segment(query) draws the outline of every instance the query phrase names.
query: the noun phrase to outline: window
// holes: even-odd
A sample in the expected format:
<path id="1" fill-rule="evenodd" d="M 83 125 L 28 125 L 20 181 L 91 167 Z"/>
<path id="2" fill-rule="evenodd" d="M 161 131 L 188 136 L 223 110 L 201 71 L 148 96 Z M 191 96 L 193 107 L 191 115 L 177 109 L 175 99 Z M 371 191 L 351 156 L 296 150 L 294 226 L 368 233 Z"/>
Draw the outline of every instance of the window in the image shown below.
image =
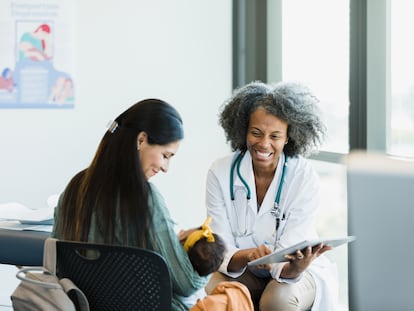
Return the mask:
<path id="1" fill-rule="evenodd" d="M 309 0 L 288 0 L 282 2 L 282 80 L 297 80 L 305 82 L 321 101 L 321 107 L 324 114 L 326 124 L 328 128 L 327 139 L 322 149 L 325 151 L 347 153 L 349 149 L 348 138 L 348 115 L 349 107 L 348 92 L 349 70 L 349 1 Z M 280 70 L 277 68 L 268 68 L 268 70 Z"/>
<path id="2" fill-rule="evenodd" d="M 344 165 L 322 161 L 311 160 L 311 163 L 317 171 L 320 178 L 320 187 L 321 197 L 320 208 L 318 212 L 317 225 L 318 235 L 328 237 L 343 236 L 347 235 L 347 204 L 346 181 L 346 169 Z M 337 264 L 338 270 L 339 294 L 339 311 L 344 311 L 348 310 L 348 250 L 347 246 L 341 246 L 327 253 L 327 257 Z"/>
<path id="3" fill-rule="evenodd" d="M 401 156 L 414 156 L 414 58 L 414 43 L 407 35 L 407 31 L 414 28 L 414 21 L 412 14 L 414 7 L 414 2 L 403 0 L 390 0 L 391 24 L 391 103 L 390 107 L 391 117 L 390 127 L 391 135 L 390 143 L 387 147 L 390 154 Z"/>

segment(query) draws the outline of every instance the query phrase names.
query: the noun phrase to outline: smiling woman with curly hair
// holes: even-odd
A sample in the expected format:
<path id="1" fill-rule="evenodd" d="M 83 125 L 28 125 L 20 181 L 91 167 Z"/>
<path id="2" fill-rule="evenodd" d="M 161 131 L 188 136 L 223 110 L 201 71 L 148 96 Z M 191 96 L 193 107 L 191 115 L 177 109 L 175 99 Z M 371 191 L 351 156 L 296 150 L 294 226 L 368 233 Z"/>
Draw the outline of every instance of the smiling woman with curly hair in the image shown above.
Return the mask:
<path id="1" fill-rule="evenodd" d="M 282 82 L 272 85 L 256 81 L 237 89 L 221 108 L 219 120 L 233 153 L 214 162 L 208 173 L 206 191 L 207 214 L 212 217 L 211 229 L 222 237 L 226 245 L 225 258 L 218 272 L 213 275 L 206 289 L 207 293 L 221 281 L 239 281 L 248 287 L 257 310 L 335 310 L 337 302 L 337 290 L 336 267 L 322 254 L 332 248 L 321 244 L 306 248 L 288 256 L 286 262 L 249 267 L 247 263 L 272 252 L 305 240 L 318 238 L 314 222 L 319 204 L 319 180 L 316 173 L 305 157 L 317 151 L 325 136 L 326 128 L 322 121 L 317 99 L 305 85 L 293 82 Z"/>

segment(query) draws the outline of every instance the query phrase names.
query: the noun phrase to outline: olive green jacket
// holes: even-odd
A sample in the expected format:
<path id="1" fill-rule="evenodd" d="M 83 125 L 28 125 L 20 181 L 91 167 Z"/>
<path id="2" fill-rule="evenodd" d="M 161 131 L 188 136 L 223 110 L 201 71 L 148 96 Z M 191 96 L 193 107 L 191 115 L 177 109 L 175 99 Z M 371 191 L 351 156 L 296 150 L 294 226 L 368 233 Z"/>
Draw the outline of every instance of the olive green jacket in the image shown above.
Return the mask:
<path id="1" fill-rule="evenodd" d="M 149 200 L 149 207 L 152 211 L 154 228 L 154 243 L 153 250 L 162 255 L 168 264 L 172 281 L 173 292 L 172 311 L 182 311 L 187 310 L 192 306 L 187 306 L 180 300 L 178 296 L 189 296 L 205 286 L 208 280 L 208 277 L 201 277 L 194 269 L 184 249 L 180 243 L 174 229 L 174 223 L 167 208 L 163 198 L 155 186 L 150 183 L 152 195 Z M 96 230 L 96 220 L 92 219 L 91 229 L 88 237 L 89 242 L 102 243 L 103 239 L 99 234 L 99 230 Z M 55 220 L 59 217 L 59 213 L 60 199 L 55 211 Z M 58 234 L 53 228 L 52 236 L 59 238 Z M 116 237 L 116 240 L 121 240 Z"/>

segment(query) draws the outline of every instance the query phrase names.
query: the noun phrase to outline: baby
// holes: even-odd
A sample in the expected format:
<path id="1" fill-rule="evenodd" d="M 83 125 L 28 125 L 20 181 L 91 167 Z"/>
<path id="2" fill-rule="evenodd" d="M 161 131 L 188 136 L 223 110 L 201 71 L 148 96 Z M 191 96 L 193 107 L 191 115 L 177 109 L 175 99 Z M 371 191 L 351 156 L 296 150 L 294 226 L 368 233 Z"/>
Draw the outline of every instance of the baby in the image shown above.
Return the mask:
<path id="1" fill-rule="evenodd" d="M 201 276 L 207 276 L 214 272 L 216 272 L 222 263 L 224 259 L 225 245 L 223 240 L 216 234 L 211 231 L 209 224 L 212 220 L 209 216 L 201 227 L 180 232 L 179 235 L 180 240 L 194 268 L 199 274 Z M 188 307 L 192 307 L 197 303 L 198 299 L 202 299 L 207 295 L 203 287 L 199 291 L 188 297 L 184 297 L 180 296 L 180 298 Z"/>
<path id="2" fill-rule="evenodd" d="M 194 268 L 199 274 L 201 276 L 206 276 L 218 270 L 224 259 L 225 243 L 218 235 L 213 233 L 209 225 L 211 221 L 211 217 L 208 217 L 202 226 L 192 231 L 184 241 L 182 241 L 184 247 Z"/>

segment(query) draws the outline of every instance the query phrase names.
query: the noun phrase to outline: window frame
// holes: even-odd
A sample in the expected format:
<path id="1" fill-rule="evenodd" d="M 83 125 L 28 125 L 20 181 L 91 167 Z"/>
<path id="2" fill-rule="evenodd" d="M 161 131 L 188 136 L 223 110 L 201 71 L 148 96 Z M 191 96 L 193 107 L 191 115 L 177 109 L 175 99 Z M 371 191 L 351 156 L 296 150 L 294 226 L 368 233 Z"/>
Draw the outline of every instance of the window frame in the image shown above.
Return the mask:
<path id="1" fill-rule="evenodd" d="M 376 151 L 386 153 L 391 134 L 390 127 L 390 74 L 390 0 L 350 0 L 350 42 L 349 123 L 349 151 L 357 150 Z M 260 0 L 256 1 L 238 0 L 233 0 L 233 89 L 254 80 L 260 80 L 264 82 L 281 80 L 283 67 L 281 42 L 282 36 L 282 0 Z M 322 150 L 318 154 L 311 156 L 312 159 L 337 163 L 341 163 L 346 153 L 327 152 Z M 268 65 L 279 70 L 272 70 L 272 76 L 268 76 Z"/>

